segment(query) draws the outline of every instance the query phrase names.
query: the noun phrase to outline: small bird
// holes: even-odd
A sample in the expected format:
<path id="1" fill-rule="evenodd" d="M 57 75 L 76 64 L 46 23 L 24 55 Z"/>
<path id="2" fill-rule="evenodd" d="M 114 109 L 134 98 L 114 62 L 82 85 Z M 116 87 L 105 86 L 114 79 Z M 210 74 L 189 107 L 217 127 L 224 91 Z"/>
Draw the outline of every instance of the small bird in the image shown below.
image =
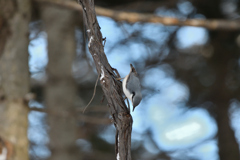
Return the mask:
<path id="1" fill-rule="evenodd" d="M 131 68 L 130 73 L 124 78 L 122 83 L 123 91 L 127 98 L 131 100 L 133 107 L 133 112 L 135 108 L 141 102 L 142 98 L 141 90 L 140 81 L 138 77 L 138 75 L 134 67 L 130 63 Z"/>

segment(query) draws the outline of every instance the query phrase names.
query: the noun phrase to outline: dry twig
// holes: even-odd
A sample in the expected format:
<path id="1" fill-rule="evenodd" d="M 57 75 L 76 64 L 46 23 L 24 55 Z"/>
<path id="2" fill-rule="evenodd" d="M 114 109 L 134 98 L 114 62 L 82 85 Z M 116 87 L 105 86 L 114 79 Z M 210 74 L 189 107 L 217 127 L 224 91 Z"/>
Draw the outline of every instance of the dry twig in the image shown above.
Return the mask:
<path id="1" fill-rule="evenodd" d="M 103 16 L 109 17 L 117 21 L 125 21 L 131 23 L 141 22 L 154 23 L 160 23 L 167 26 L 188 26 L 203 27 L 212 30 L 240 30 L 240 20 L 225 20 L 213 19 L 209 20 L 203 19 L 188 19 L 182 20 L 177 18 L 169 17 L 163 17 L 157 16 L 153 14 L 145 14 L 130 12 L 118 11 L 104 8 L 100 7 L 95 7 L 95 10 L 98 15 Z M 77 5 L 76 2 L 69 1 L 65 1 L 59 2 L 61 1 L 38 0 L 34 0 L 42 3 L 47 3 L 64 7 L 83 12 L 81 6 Z"/>

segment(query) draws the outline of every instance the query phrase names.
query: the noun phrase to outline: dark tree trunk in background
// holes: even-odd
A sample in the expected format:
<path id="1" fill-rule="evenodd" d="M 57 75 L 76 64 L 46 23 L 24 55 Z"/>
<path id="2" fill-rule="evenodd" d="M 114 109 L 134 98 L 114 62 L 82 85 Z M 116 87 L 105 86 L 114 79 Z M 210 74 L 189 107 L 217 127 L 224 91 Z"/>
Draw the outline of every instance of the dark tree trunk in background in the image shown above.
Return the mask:
<path id="1" fill-rule="evenodd" d="M 47 68 L 47 73 L 48 77 L 47 84 L 45 89 L 45 93 L 46 105 L 48 109 L 55 112 L 57 114 L 52 114 L 48 116 L 48 119 L 50 130 L 49 129 L 50 142 L 49 146 L 51 151 L 51 155 L 50 160 L 79 160 L 78 151 L 76 146 L 77 132 L 77 125 L 76 116 L 70 114 L 76 110 L 76 105 L 75 107 L 77 89 L 76 84 L 72 76 L 72 64 L 75 57 L 76 49 L 75 38 L 75 34 L 76 12 L 56 6 L 46 5 L 42 5 L 42 17 L 48 37 L 48 54 L 49 60 Z"/>
<path id="2" fill-rule="evenodd" d="M 238 160 L 240 159 L 239 152 L 239 146 L 236 140 L 233 129 L 230 127 L 229 110 L 228 105 L 229 107 L 229 103 L 220 103 L 220 102 L 216 105 L 218 106 L 217 117 L 218 134 L 218 138 L 219 154 L 220 160 Z"/>
<path id="3" fill-rule="evenodd" d="M 102 42 L 103 40 L 102 35 L 100 31 L 100 27 L 97 20 L 95 11 L 94 6 L 94 0 L 80 0 L 79 2 L 82 6 L 83 9 L 84 23 L 86 27 L 89 42 L 88 45 L 90 53 L 91 53 L 95 63 L 97 71 L 99 75 L 102 88 L 108 103 L 115 127 L 116 127 L 116 139 L 115 143 L 116 157 L 119 160 L 131 160 L 131 141 L 132 121 L 132 117 L 129 110 L 124 102 L 122 95 L 122 90 L 121 83 L 114 78 L 118 78 L 118 76 L 108 62 L 107 58 L 104 52 L 104 47 Z"/>
<path id="4" fill-rule="evenodd" d="M 212 36 L 212 44 L 214 48 L 214 54 L 208 63 L 214 68 L 216 75 L 216 80 L 213 86 L 212 90 L 211 99 L 216 106 L 216 119 L 218 128 L 218 132 L 217 136 L 218 138 L 219 154 L 220 160 L 240 160 L 239 147 L 233 129 L 231 128 L 231 124 L 229 116 L 230 101 L 234 98 L 234 90 L 232 90 L 230 85 L 227 80 L 234 75 L 232 75 L 236 64 L 239 57 L 239 50 L 235 42 L 235 38 L 236 33 L 232 32 L 215 32 Z"/>
<path id="5" fill-rule="evenodd" d="M 0 94 L 1 94 L 0 111 L 0 137 L 5 142 L 0 143 L 0 147 L 7 149 L 8 156 L 8 160 L 29 160 L 28 151 L 28 139 L 27 135 L 28 125 L 28 109 L 27 102 L 25 99 L 25 97 L 29 91 L 29 80 L 28 57 L 28 43 L 29 45 L 28 33 L 30 18 L 31 5 L 30 0 L 23 0 L 19 1 L 11 0 L 0 0 L 0 53 L 1 57 L 0 62 L 0 75 L 1 79 L 0 83 L 1 87 Z"/>

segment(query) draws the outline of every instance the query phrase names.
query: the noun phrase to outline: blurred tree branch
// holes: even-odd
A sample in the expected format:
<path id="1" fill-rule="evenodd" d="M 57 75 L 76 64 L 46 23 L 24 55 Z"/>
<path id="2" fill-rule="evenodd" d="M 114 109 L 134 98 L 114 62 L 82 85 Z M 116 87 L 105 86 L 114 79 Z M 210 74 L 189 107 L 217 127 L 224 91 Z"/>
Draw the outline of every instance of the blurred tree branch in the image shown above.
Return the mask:
<path id="1" fill-rule="evenodd" d="M 157 16 L 153 14 L 145 14 L 130 12 L 118 11 L 100 7 L 95 6 L 95 10 L 97 14 L 97 15 L 109 17 L 117 21 L 125 21 L 131 23 L 141 22 L 156 23 L 160 23 L 167 26 L 188 26 L 203 27 L 212 30 L 240 30 L 240 21 L 238 20 L 225 20 L 213 19 L 209 20 L 203 19 L 188 19 L 182 20 L 177 18 L 169 17 L 163 17 Z M 59 2 L 61 1 L 40 0 L 34 0 L 34 1 L 43 3 L 47 3 L 55 5 L 57 5 L 82 12 L 82 8 L 76 4 L 76 2 L 69 1 L 65 1 Z"/>
<path id="2" fill-rule="evenodd" d="M 84 113 L 91 112 L 108 112 L 108 110 L 105 105 L 93 105 L 95 106 L 90 106 L 90 108 Z M 30 106 L 29 111 L 33 111 L 44 112 L 48 113 L 49 111 L 48 109 L 36 107 L 31 107 Z M 78 109 L 74 110 L 74 113 L 82 113 L 84 109 L 85 108 L 76 108 Z"/>
<path id="3" fill-rule="evenodd" d="M 98 124 L 110 124 L 112 123 L 110 119 L 106 118 L 98 118 L 81 114 L 80 116 L 78 113 L 82 113 L 83 109 L 84 108 L 82 108 L 76 112 L 74 111 L 67 111 L 55 110 L 42 108 L 32 107 L 28 109 L 30 110 L 28 111 L 33 111 L 46 113 L 50 115 L 48 116 L 65 117 L 75 117 L 79 120 L 87 123 Z M 106 112 L 108 111 L 104 109 L 107 107 L 103 106 L 105 107 L 100 107 L 100 109 L 96 107 L 96 112 L 102 112 L 102 110 Z M 94 111 L 95 109 L 94 110 L 90 110 L 90 111 Z"/>

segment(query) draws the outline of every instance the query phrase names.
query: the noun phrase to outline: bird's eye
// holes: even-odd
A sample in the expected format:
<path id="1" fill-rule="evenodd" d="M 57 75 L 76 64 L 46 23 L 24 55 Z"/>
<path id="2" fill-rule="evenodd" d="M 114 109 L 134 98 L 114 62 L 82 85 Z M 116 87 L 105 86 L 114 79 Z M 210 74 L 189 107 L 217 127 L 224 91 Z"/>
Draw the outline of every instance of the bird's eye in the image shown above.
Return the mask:
<path id="1" fill-rule="evenodd" d="M 135 94 L 135 92 L 132 92 L 132 100 L 134 98 Z"/>

